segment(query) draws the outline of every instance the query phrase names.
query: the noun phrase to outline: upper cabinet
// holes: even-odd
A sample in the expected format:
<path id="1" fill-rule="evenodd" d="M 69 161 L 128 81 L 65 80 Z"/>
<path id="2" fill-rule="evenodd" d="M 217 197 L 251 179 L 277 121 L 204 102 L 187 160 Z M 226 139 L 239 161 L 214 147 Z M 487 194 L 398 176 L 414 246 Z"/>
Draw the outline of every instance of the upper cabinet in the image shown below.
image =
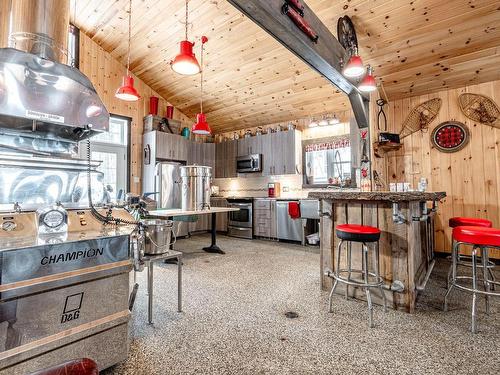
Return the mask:
<path id="1" fill-rule="evenodd" d="M 234 140 L 235 141 L 227 141 L 215 144 L 215 178 L 229 178 L 237 176 L 236 169 L 236 158 L 237 158 L 239 142 Z"/>
<path id="2" fill-rule="evenodd" d="M 163 132 L 155 131 L 156 135 L 156 148 L 157 152 L 156 157 L 161 159 L 170 160 L 180 160 L 178 161 L 186 160 L 187 156 L 187 144 L 189 141 L 182 137 L 182 136 Z"/>
<path id="3" fill-rule="evenodd" d="M 296 130 L 290 130 L 264 135 L 256 138 L 261 138 L 261 148 L 263 156 L 263 168 L 262 175 L 270 175 L 301 174 L 302 157 L 301 138 L 301 132 Z"/>
<path id="4" fill-rule="evenodd" d="M 302 162 L 301 132 L 296 130 L 290 130 L 250 137 L 232 141 L 227 141 L 216 144 L 216 168 L 215 177 L 220 178 L 236 177 L 236 158 L 242 156 L 253 154 L 262 154 L 262 173 L 251 173 L 250 176 L 263 176 L 293 174 L 302 174 Z"/>
<path id="5" fill-rule="evenodd" d="M 238 146 L 237 147 L 237 156 L 244 156 L 254 154 L 263 154 L 262 143 L 262 139 L 266 137 L 265 135 L 262 136 L 257 136 L 239 139 L 237 142 Z"/>
<path id="6" fill-rule="evenodd" d="M 144 152 L 155 152 L 153 156 L 157 159 L 186 162 L 188 164 L 194 164 L 206 166 L 209 166 L 215 169 L 215 144 L 211 143 L 197 143 L 186 139 L 179 135 L 156 131 L 143 134 L 145 147 L 154 141 L 154 150 L 146 151 Z"/>

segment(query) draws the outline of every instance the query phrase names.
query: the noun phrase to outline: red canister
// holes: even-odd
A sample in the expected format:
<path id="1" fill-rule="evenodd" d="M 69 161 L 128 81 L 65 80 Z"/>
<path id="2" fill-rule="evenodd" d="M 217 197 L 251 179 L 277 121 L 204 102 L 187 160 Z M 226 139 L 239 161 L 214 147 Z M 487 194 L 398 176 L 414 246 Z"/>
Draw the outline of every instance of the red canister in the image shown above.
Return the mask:
<path id="1" fill-rule="evenodd" d="M 173 119 L 174 109 L 174 107 L 169 105 L 168 107 L 167 105 L 166 112 L 166 116 L 164 116 L 168 119 Z"/>
<path id="2" fill-rule="evenodd" d="M 159 99 L 160 98 L 153 96 L 150 97 L 149 106 L 149 112 L 150 114 L 155 116 L 158 115 L 158 111 Z"/>

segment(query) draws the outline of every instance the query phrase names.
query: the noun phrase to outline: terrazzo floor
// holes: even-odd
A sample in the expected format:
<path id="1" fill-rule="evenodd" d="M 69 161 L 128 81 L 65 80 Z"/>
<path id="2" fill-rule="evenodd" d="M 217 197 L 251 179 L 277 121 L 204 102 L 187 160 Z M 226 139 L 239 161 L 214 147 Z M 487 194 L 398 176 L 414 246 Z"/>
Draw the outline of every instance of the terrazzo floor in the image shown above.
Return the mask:
<path id="1" fill-rule="evenodd" d="M 365 303 L 336 296 L 334 314 L 327 313 L 327 294 L 319 289 L 319 254 L 300 246 L 273 242 L 240 240 L 223 236 L 218 237 L 219 245 L 226 251 L 226 255 L 207 254 L 199 249 L 209 243 L 209 236 L 202 235 L 178 242 L 176 248 L 184 252 L 184 313 L 176 313 L 176 265 L 159 264 L 155 271 L 155 296 L 154 325 L 147 325 L 146 272 L 139 274 L 138 279 L 141 286 L 135 304 L 131 326 L 132 341 L 128 360 L 104 372 L 108 374 L 500 374 L 500 299 L 493 299 L 490 317 L 484 314 L 484 298 L 479 298 L 479 334 L 473 335 L 469 332 L 471 295 L 454 291 L 448 314 L 441 310 L 448 260 L 440 259 L 418 304 L 418 312 L 413 315 L 390 310 L 384 314 L 380 306 L 375 307 L 375 329 L 368 329 Z M 285 318 L 286 311 L 294 311 L 300 316 L 296 319 Z"/>

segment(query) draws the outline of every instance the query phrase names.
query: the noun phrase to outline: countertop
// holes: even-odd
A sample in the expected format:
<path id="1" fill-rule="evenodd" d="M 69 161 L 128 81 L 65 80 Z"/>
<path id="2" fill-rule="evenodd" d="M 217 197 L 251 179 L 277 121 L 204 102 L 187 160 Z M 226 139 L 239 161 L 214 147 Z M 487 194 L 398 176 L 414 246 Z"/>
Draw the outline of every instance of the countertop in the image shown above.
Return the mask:
<path id="1" fill-rule="evenodd" d="M 393 202 L 416 201 L 433 201 L 442 199 L 446 197 L 446 192 L 421 192 L 417 191 L 409 192 L 366 192 L 344 191 L 318 191 L 316 192 L 310 192 L 308 196 L 313 199 L 336 200 L 350 200 L 373 201 L 388 201 Z"/>
<path id="2" fill-rule="evenodd" d="M 245 200 L 243 199 L 252 200 L 275 200 L 280 201 L 278 200 L 285 201 L 295 201 L 307 199 L 312 199 L 314 198 L 302 197 L 273 197 L 275 198 L 269 197 L 211 197 L 211 199 L 217 199 L 236 200 L 240 199 Z"/>
<path id="3" fill-rule="evenodd" d="M 175 217 L 179 216 L 200 215 L 216 213 L 221 213 L 233 211 L 239 211 L 239 208 L 219 207 L 212 207 L 212 208 L 200 211 L 196 211 L 177 209 L 165 209 L 155 210 L 149 211 L 148 216 L 153 217 Z"/>

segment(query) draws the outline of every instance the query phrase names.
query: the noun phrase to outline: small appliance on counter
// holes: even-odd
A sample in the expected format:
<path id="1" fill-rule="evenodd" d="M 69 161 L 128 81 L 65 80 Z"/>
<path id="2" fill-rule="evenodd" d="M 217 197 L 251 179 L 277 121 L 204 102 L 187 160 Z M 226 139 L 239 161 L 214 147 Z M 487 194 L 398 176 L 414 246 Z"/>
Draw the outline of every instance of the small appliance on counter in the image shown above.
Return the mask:
<path id="1" fill-rule="evenodd" d="M 272 183 L 268 183 L 268 197 L 271 198 L 276 198 L 280 197 L 281 189 L 280 183 L 278 182 L 274 182 Z"/>

